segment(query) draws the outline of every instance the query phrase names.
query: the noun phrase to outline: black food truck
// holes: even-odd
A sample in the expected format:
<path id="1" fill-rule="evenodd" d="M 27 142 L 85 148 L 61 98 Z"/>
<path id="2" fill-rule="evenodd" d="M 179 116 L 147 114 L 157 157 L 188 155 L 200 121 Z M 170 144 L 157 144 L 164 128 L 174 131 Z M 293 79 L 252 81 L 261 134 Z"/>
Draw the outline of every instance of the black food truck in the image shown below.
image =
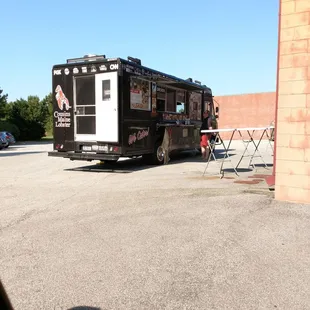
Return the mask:
<path id="1" fill-rule="evenodd" d="M 185 80 L 143 66 L 140 59 L 130 57 L 126 60 L 119 58 L 108 58 L 104 55 L 87 55 L 81 58 L 68 59 L 66 63 L 53 66 L 52 71 L 54 135 L 54 150 L 47 155 L 77 160 L 115 162 L 121 157 L 136 157 L 141 156 L 151 164 L 164 164 L 166 154 L 189 149 L 200 149 L 200 128 L 204 111 L 209 110 L 212 117 L 213 128 L 217 128 L 218 107 L 214 109 L 213 97 L 211 89 L 197 81 L 190 79 Z"/>

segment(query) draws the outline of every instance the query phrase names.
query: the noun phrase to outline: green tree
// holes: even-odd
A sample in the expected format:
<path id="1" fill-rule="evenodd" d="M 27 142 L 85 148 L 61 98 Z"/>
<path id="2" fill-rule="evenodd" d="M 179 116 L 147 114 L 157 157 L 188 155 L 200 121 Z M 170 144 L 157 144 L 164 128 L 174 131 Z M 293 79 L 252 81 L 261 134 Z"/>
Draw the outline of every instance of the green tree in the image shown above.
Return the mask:
<path id="1" fill-rule="evenodd" d="M 3 94 L 3 91 L 0 87 L 0 119 L 4 119 L 7 115 L 7 99 L 8 95 L 7 94 Z"/>
<path id="2" fill-rule="evenodd" d="M 35 96 L 28 96 L 27 100 L 21 98 L 11 103 L 8 114 L 8 118 L 10 122 L 14 124 L 19 128 L 20 132 L 20 140 L 37 140 L 42 138 L 45 134 L 45 127 L 46 121 L 48 114 L 48 107 L 44 103 L 40 101 L 39 97 Z"/>
<path id="3" fill-rule="evenodd" d="M 47 108 L 47 113 L 45 123 L 45 128 L 48 133 L 51 133 L 53 129 L 53 100 L 52 93 L 50 93 L 42 99 L 42 105 Z"/>

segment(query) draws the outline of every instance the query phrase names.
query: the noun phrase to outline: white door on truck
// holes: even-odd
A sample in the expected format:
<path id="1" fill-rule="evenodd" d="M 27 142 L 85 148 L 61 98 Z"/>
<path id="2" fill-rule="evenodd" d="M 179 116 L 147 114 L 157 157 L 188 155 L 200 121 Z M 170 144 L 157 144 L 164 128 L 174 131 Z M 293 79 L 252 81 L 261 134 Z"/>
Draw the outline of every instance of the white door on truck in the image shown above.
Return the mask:
<path id="1" fill-rule="evenodd" d="M 97 141 L 117 143 L 119 139 L 119 131 L 118 116 L 119 112 L 118 101 L 118 72 L 112 72 L 108 73 L 101 73 L 95 75 L 95 86 L 96 118 L 96 139 Z"/>

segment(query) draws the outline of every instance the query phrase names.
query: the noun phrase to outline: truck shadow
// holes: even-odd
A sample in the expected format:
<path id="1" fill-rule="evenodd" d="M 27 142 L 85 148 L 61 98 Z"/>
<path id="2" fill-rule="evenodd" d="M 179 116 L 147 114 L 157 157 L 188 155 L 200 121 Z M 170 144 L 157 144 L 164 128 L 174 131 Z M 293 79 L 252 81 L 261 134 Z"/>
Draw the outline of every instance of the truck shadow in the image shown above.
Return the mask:
<path id="1" fill-rule="evenodd" d="M 130 173 L 143 170 L 150 169 L 155 169 L 163 166 L 150 165 L 146 164 L 142 159 L 142 157 L 137 157 L 139 158 L 121 160 L 113 164 L 107 163 L 96 164 L 83 166 L 72 168 L 64 169 L 64 171 L 72 171 L 94 172 L 101 173 L 99 172 L 112 173 Z M 171 155 L 168 165 L 175 164 L 190 162 L 202 163 L 207 161 L 202 160 L 200 155 L 193 151 L 185 151 Z M 224 157 L 225 153 L 224 150 L 215 150 L 215 155 L 216 159 L 220 159 Z M 233 156 L 237 154 L 234 154 L 229 152 L 229 156 Z M 213 156 L 210 161 L 214 161 Z"/>
<path id="2" fill-rule="evenodd" d="M 144 165 L 142 159 L 143 158 L 137 158 L 133 159 L 127 159 L 119 161 L 115 164 L 103 163 L 72 168 L 64 169 L 66 171 L 77 171 L 90 172 L 94 172 L 101 173 L 99 172 L 112 173 L 131 173 L 136 171 L 143 170 L 150 168 L 156 167 L 157 166 L 152 166 Z"/>

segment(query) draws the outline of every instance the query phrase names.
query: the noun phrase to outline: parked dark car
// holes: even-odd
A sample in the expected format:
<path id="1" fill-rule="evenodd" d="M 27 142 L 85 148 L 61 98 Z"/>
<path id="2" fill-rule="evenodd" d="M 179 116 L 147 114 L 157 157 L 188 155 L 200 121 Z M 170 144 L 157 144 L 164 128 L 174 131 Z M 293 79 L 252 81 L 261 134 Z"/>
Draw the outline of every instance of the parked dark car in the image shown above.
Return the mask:
<path id="1" fill-rule="evenodd" d="M 4 147 L 7 148 L 11 145 L 15 144 L 16 142 L 15 137 L 11 133 L 6 131 L 2 131 L 1 133 L 0 131 L 0 136 L 4 141 L 5 139 L 6 143 Z"/>
<path id="2" fill-rule="evenodd" d="M 2 149 L 7 147 L 8 143 L 6 139 L 7 138 L 5 138 L 0 135 L 0 150 L 2 150 Z"/>

